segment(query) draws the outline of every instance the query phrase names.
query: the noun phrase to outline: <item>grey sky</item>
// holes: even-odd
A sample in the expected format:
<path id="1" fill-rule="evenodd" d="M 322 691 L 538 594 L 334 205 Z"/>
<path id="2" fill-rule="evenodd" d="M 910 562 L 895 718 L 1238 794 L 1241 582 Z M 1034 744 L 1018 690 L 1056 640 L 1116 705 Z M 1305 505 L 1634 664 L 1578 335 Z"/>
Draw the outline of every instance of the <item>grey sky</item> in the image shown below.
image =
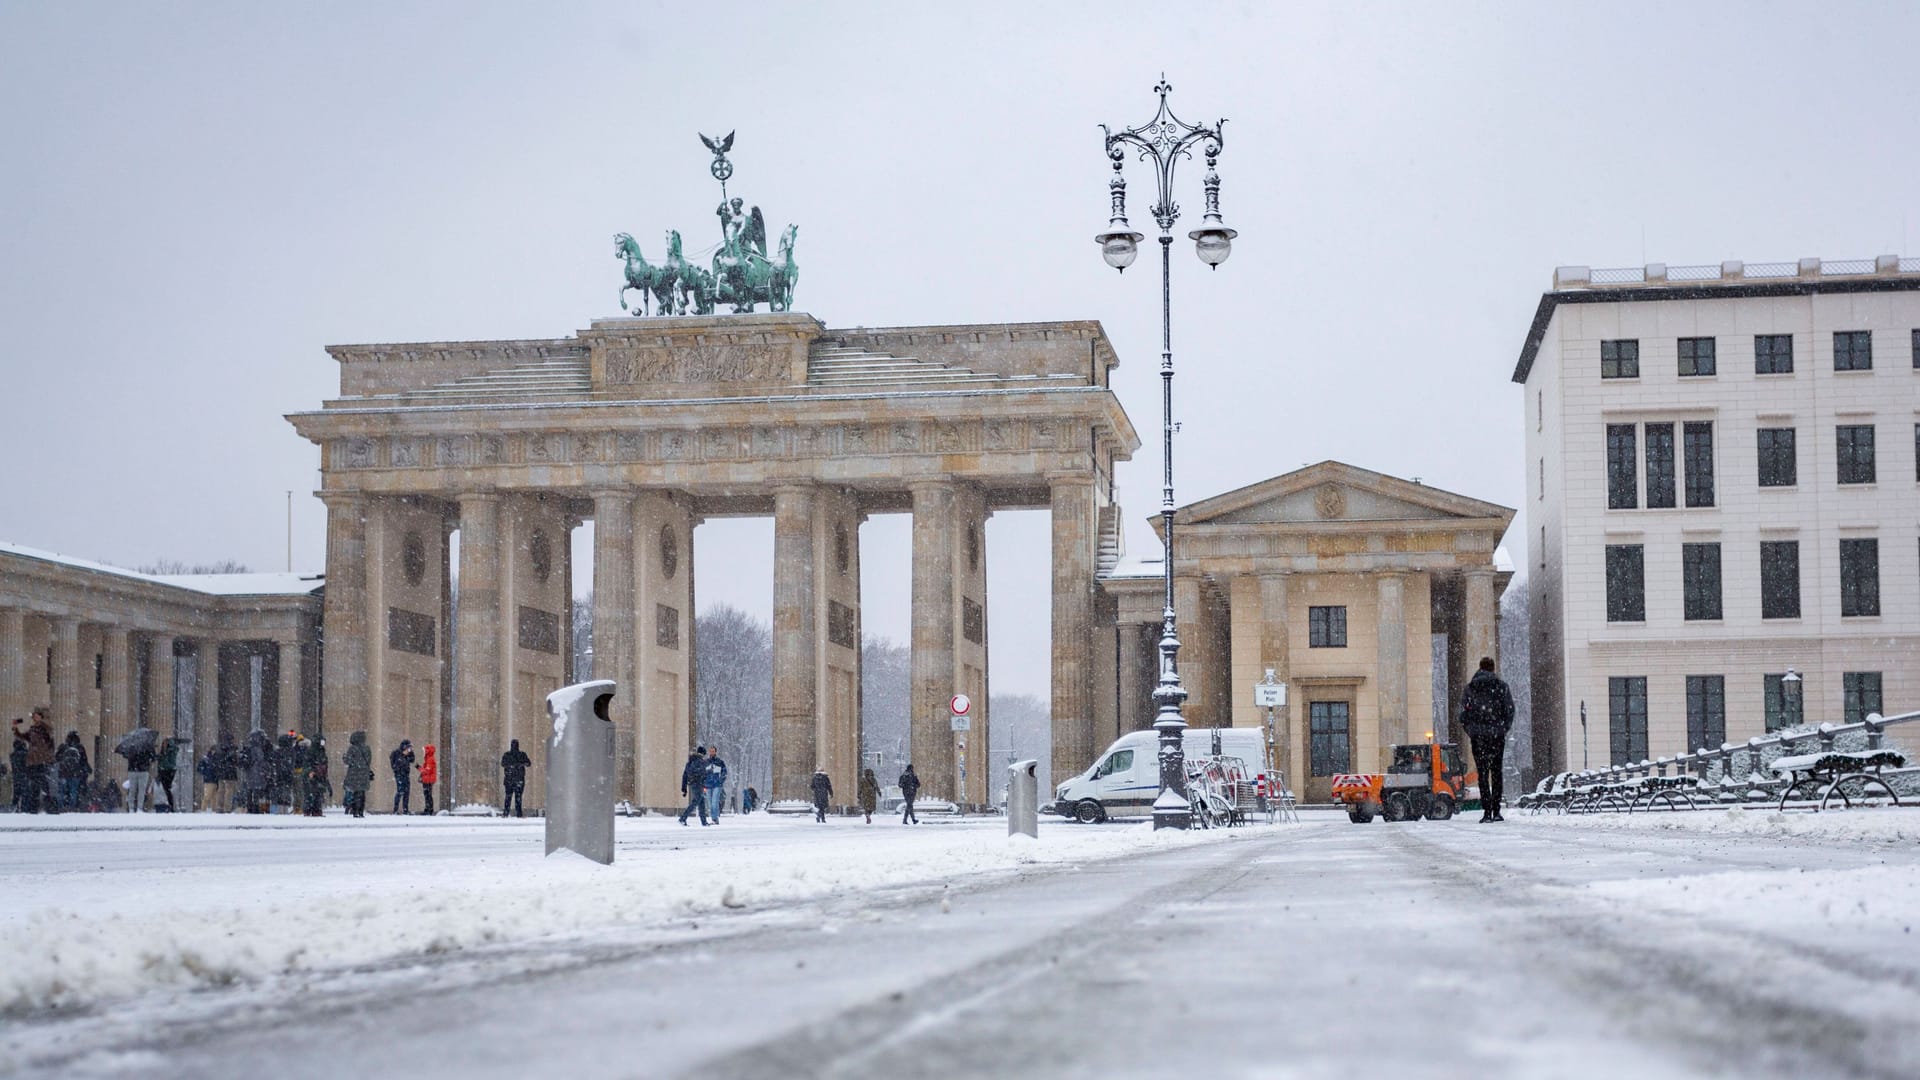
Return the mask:
<path id="1" fill-rule="evenodd" d="M 715 192 L 696 133 L 737 129 L 735 192 L 764 207 L 771 228 L 800 224 L 798 306 L 833 326 L 1100 318 L 1123 359 L 1114 383 L 1147 444 L 1120 476 L 1134 550 L 1153 545 L 1144 519 L 1158 502 L 1157 271 L 1145 258 L 1122 278 L 1103 266 L 1090 235 L 1106 221 L 1106 171 L 1096 124 L 1144 121 L 1162 69 L 1186 119 L 1228 117 L 1223 208 L 1241 234 L 1230 262 L 1209 274 L 1180 240 L 1174 280 L 1180 501 L 1187 502 L 1329 457 L 1525 508 L 1518 391 L 1506 382 L 1530 313 L 1555 264 L 1626 265 L 1909 253 L 1908 228 L 1920 229 L 1920 154 L 1910 56 L 1920 17 L 1913 5 L 1090 5 L 777 5 L 621 5 L 0 3 L 0 540 L 117 562 L 235 557 L 267 570 L 284 562 L 284 491 L 295 489 L 295 565 L 323 565 L 324 511 L 315 499 L 317 453 L 280 419 L 338 388 L 326 343 L 563 336 L 617 310 L 611 233 L 711 232 Z M 1045 516 L 1012 513 L 990 527 L 995 689 L 1045 692 Z M 699 532 L 702 599 L 767 609 L 770 526 L 726 521 Z M 864 531 L 868 628 L 902 639 L 907 611 L 905 520 L 875 519 Z M 1182 175 L 1183 235 L 1200 204 L 1198 162 Z M 1147 174 L 1133 169 L 1134 223 L 1145 226 Z M 1524 518 L 1508 543 L 1524 567 Z"/>

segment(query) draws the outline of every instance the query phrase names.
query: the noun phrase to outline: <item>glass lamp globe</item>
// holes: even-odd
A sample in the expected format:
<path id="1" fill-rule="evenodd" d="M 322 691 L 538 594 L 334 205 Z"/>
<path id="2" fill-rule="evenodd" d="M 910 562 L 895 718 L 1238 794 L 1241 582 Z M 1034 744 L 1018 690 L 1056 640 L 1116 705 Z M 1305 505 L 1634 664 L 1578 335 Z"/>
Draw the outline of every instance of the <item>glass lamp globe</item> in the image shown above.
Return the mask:
<path id="1" fill-rule="evenodd" d="M 1231 240 L 1237 235 L 1237 231 L 1227 227 L 1214 215 L 1209 215 L 1202 226 L 1189 233 L 1190 239 L 1194 240 L 1198 257 L 1211 268 L 1215 268 L 1229 257 L 1231 250 Z"/>
<path id="2" fill-rule="evenodd" d="M 1095 239 L 1100 243 L 1103 260 L 1110 266 L 1122 272 L 1133 263 L 1137 255 L 1137 243 L 1142 234 L 1133 231 L 1123 219 L 1116 219 L 1107 230 L 1097 235 Z"/>

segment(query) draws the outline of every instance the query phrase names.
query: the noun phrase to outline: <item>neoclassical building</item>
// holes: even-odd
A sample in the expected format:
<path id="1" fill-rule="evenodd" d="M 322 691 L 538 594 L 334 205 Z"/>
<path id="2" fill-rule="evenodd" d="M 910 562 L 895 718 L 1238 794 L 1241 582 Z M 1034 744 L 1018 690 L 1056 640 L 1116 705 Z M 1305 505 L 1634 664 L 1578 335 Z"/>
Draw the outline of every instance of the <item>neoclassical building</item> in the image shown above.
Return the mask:
<path id="1" fill-rule="evenodd" d="M 1183 715 L 1192 726 L 1264 727 L 1266 711 L 1254 705 L 1253 687 L 1270 667 L 1289 690 L 1272 732 L 1277 759 L 1302 799 L 1325 801 L 1334 773 L 1381 771 L 1390 745 L 1448 734 L 1443 722 L 1481 656 L 1497 656 L 1499 598 L 1512 575 L 1495 554 L 1515 510 L 1337 462 L 1326 461 L 1181 508 L 1176 512 L 1175 605 L 1181 647 L 1177 663 L 1189 696 Z M 1114 563 L 1100 578 L 1102 617 L 1099 738 L 1152 725 L 1164 591 L 1158 550 L 1151 561 Z"/>
<path id="2" fill-rule="evenodd" d="M 124 763 L 111 752 L 119 737 L 141 723 L 188 742 L 188 762 L 225 733 L 238 739 L 251 729 L 318 731 L 318 663 L 321 583 L 317 575 L 266 573 L 187 575 L 150 575 L 0 542 L 0 720 L 26 716 L 35 706 L 49 705 L 57 739 L 79 731 L 95 766 L 109 776 L 124 775 Z M 188 781 L 174 790 L 183 797 L 199 794 L 190 770 L 183 764 Z"/>
<path id="3" fill-rule="evenodd" d="M 622 797 L 649 808 L 674 807 L 692 725 L 694 529 L 714 516 L 769 516 L 774 520 L 773 799 L 804 798 L 812 771 L 823 767 L 850 796 L 860 754 L 860 521 L 871 512 L 912 513 L 912 743 L 927 793 L 977 805 L 991 798 L 985 756 L 992 717 L 976 714 L 970 732 L 951 732 L 947 703 L 956 691 L 988 704 L 984 519 L 997 508 L 1047 508 L 1052 516 L 1052 702 L 1056 771 L 1082 769 L 1095 751 L 1094 614 L 1097 551 L 1120 522 L 1111 498 L 1113 469 L 1139 442 L 1107 379 L 1118 359 L 1098 322 L 831 329 L 805 313 L 604 319 L 565 339 L 333 347 L 341 395 L 288 419 L 321 449 L 322 497 L 328 510 L 323 723 L 329 732 L 366 729 L 380 748 L 405 737 L 447 745 L 454 802 L 491 803 L 497 796 L 498 756 L 513 737 L 537 758 L 526 800 L 536 804 L 548 723 L 542 699 L 567 679 L 570 530 L 594 520 L 594 676 L 615 678 L 616 768 Z"/>

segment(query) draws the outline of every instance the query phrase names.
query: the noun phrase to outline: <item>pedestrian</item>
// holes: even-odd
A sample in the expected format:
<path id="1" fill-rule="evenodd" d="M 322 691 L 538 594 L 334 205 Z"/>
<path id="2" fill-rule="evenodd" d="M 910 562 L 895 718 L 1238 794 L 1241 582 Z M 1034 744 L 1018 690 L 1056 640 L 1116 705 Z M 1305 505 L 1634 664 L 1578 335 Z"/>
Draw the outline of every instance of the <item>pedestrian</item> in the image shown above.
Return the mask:
<path id="1" fill-rule="evenodd" d="M 306 789 L 304 809 L 305 817 L 323 817 L 325 802 L 332 790 L 329 778 L 328 752 L 323 737 L 316 735 L 310 741 L 307 748 L 306 767 Z"/>
<path id="2" fill-rule="evenodd" d="M 705 800 L 705 774 L 704 747 L 696 746 L 684 766 L 680 785 L 682 794 L 688 798 L 688 803 L 679 816 L 679 824 L 686 825 L 689 814 L 697 810 L 703 826 L 709 824 Z"/>
<path id="3" fill-rule="evenodd" d="M 196 763 L 195 768 L 201 784 L 201 806 L 203 811 L 210 811 L 219 807 L 219 758 L 221 747 L 216 746 L 208 748 Z"/>
<path id="4" fill-rule="evenodd" d="M 273 780 L 273 748 L 271 739 L 264 731 L 256 729 L 248 733 L 241 760 L 243 797 L 249 814 L 260 814 L 267 812 Z"/>
<path id="5" fill-rule="evenodd" d="M 288 805 L 290 813 L 304 814 L 307 798 L 309 756 L 311 747 L 310 742 L 305 736 L 290 730 L 285 738 L 291 743 L 290 757 L 292 780 Z"/>
<path id="6" fill-rule="evenodd" d="M 215 751 L 215 774 L 217 786 L 213 805 L 222 813 L 230 813 L 235 809 L 243 763 L 241 752 L 230 732 L 221 732 Z"/>
<path id="7" fill-rule="evenodd" d="M 15 808 L 13 775 L 15 770 L 9 762 L 0 762 L 0 804 L 11 808 Z M 24 749 L 16 745 L 16 751 Z"/>
<path id="8" fill-rule="evenodd" d="M 120 740 L 114 751 L 125 759 L 127 767 L 128 813 L 136 813 L 149 810 L 152 791 L 152 771 L 158 755 L 159 737 L 157 731 L 142 724 Z"/>
<path id="9" fill-rule="evenodd" d="M 273 751 L 271 755 L 271 801 L 275 813 L 291 812 L 295 804 L 296 763 L 298 754 L 297 735 L 291 732 L 281 734 L 273 744 Z"/>
<path id="10" fill-rule="evenodd" d="M 173 812 L 177 810 L 173 788 L 173 784 L 177 774 L 179 749 L 181 744 L 177 738 L 169 737 L 163 740 L 156 763 L 156 776 L 161 790 L 165 793 L 167 812 Z"/>
<path id="11" fill-rule="evenodd" d="M 11 723 L 12 743 L 9 759 L 11 786 L 11 804 L 15 812 L 27 812 L 29 786 L 28 743 L 19 726 L 22 720 L 14 719 Z"/>
<path id="12" fill-rule="evenodd" d="M 372 781 L 372 752 L 367 743 L 366 733 L 362 730 L 351 733 L 349 746 L 343 757 L 344 769 L 343 788 L 345 792 L 345 807 L 350 816 L 364 819 L 367 793 Z"/>
<path id="13" fill-rule="evenodd" d="M 1478 670 L 1462 694 L 1460 719 L 1469 739 L 1480 783 L 1482 807 L 1481 823 L 1505 821 L 1500 812 L 1503 795 L 1503 775 L 1505 742 L 1514 717 L 1514 703 L 1508 686 L 1495 673 L 1495 661 L 1490 657 L 1480 659 Z"/>
<path id="14" fill-rule="evenodd" d="M 872 769 L 866 767 L 861 776 L 858 787 L 858 800 L 867 824 L 871 824 L 873 814 L 877 808 L 880 794 L 880 786 Z"/>
<path id="15" fill-rule="evenodd" d="M 816 770 L 811 779 L 810 785 L 816 812 L 816 821 L 824 824 L 830 799 L 833 793 L 832 781 L 823 770 Z"/>
<path id="16" fill-rule="evenodd" d="M 87 782 L 93 771 L 77 731 L 70 730 L 56 753 L 55 768 L 59 786 L 59 801 L 63 810 L 74 811 L 82 809 L 86 801 Z"/>
<path id="17" fill-rule="evenodd" d="M 502 755 L 501 762 L 505 792 L 503 803 L 502 816 L 524 817 L 522 801 L 526 780 L 526 774 L 532 760 L 520 747 L 519 740 L 513 739 L 507 752 Z"/>
<path id="18" fill-rule="evenodd" d="M 717 752 L 717 746 L 710 745 L 707 749 L 707 756 L 704 766 L 704 777 L 705 801 L 712 824 L 718 824 L 724 800 L 724 787 L 728 774 L 728 768 Z"/>
<path id="19" fill-rule="evenodd" d="M 912 764 L 908 763 L 897 781 L 902 793 L 904 809 L 902 823 L 919 823 L 914 804 L 921 783 L 915 772 Z"/>
<path id="20" fill-rule="evenodd" d="M 743 790 L 741 798 L 741 810 L 743 814 L 752 812 L 757 808 L 759 800 L 757 790 L 750 786 Z"/>
<path id="21" fill-rule="evenodd" d="M 431 744 L 426 744 L 423 749 L 423 759 L 418 769 L 423 796 L 422 816 L 432 816 L 435 811 L 433 790 L 438 778 L 438 769 L 435 747 Z"/>
<path id="22" fill-rule="evenodd" d="M 410 801 L 411 779 L 416 766 L 411 741 L 403 738 L 397 747 L 390 753 L 389 764 L 396 788 L 392 810 L 394 814 L 410 813 Z"/>
<path id="23" fill-rule="evenodd" d="M 49 720 L 50 706 L 39 706 L 32 710 L 30 723 L 24 734 L 19 728 L 20 721 L 16 718 L 13 731 L 16 737 L 24 740 L 26 746 L 22 774 L 25 779 L 25 807 L 29 813 L 40 813 L 57 809 L 52 794 L 50 774 L 54 766 L 56 751 L 52 728 Z"/>

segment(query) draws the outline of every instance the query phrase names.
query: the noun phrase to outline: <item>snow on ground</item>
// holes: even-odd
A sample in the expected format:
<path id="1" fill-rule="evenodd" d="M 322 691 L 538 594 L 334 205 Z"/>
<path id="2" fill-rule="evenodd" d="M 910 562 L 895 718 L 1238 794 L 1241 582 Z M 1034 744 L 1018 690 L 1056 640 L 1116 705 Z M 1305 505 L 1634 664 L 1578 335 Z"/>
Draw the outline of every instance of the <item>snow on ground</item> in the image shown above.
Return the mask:
<path id="1" fill-rule="evenodd" d="M 1632 829 L 1695 832 L 1821 842 L 1920 844 L 1920 811 L 1910 808 L 1778 812 L 1770 806 L 1732 807 L 1696 811 L 1588 814 L 1515 814 L 1515 819 L 1533 825 L 1580 830 L 1609 829 Z"/>
<path id="2" fill-rule="evenodd" d="M 652 816 L 618 822 L 616 863 L 604 867 L 564 852 L 545 858 L 543 823 L 535 820 L 131 815 L 6 816 L 0 825 L 0 1012 L 89 1004 L 152 990 L 223 985 L 274 974 L 321 970 L 614 927 L 645 926 L 712 910 L 750 908 L 861 890 L 1062 866 L 1235 836 L 1236 832 L 1154 833 L 1144 825 L 1086 827 L 1044 821 L 1040 840 L 1006 836 L 1004 819 L 934 822 L 918 827 L 840 818 L 826 824 L 760 815 L 730 817 L 712 829 Z"/>

